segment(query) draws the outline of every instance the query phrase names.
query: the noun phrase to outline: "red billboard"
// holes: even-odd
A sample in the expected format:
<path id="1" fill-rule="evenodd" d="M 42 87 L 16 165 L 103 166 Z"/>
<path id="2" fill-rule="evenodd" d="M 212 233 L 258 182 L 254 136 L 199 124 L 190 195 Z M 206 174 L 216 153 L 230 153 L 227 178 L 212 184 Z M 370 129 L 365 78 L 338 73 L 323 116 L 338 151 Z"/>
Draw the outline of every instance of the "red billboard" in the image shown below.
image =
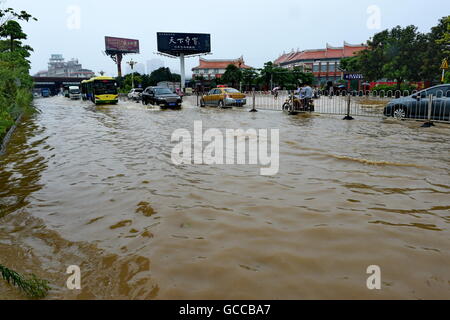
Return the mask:
<path id="1" fill-rule="evenodd" d="M 136 54 L 140 52 L 139 41 L 139 40 L 111 37 L 105 37 L 105 42 L 106 52 L 109 53 L 136 53 Z"/>

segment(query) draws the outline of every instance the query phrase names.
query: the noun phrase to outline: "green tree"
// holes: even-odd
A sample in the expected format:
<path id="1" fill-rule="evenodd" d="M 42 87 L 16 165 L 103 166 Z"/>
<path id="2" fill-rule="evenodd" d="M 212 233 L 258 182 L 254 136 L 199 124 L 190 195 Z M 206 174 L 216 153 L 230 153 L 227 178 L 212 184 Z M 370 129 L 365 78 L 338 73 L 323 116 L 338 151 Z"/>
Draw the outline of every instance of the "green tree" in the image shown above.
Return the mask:
<path id="1" fill-rule="evenodd" d="M 232 64 L 231 64 L 229 65 L 228 65 L 224 74 L 221 79 L 222 82 L 230 85 L 233 87 L 235 87 L 242 81 L 243 77 L 242 70 L 236 66 Z"/>
<path id="2" fill-rule="evenodd" d="M 26 58 L 30 56 L 31 47 L 22 44 L 21 40 L 26 39 L 26 34 L 22 32 L 22 28 L 16 20 L 30 21 L 30 19 L 37 20 L 25 11 L 17 13 L 11 8 L 6 9 L 0 9 L 0 39 L 6 38 L 6 40 L 0 40 L 0 142 L 6 132 L 20 114 L 33 111 L 32 104 L 32 96 L 31 91 L 33 84 L 32 78 L 29 74 L 30 64 Z M 49 289 L 47 281 L 41 280 L 33 275 L 27 278 L 12 270 L 0 264 L 0 277 L 8 283 L 19 288 L 31 298 L 44 298 Z"/>
<path id="3" fill-rule="evenodd" d="M 169 68 L 164 68 L 164 67 L 156 70 L 152 72 L 148 80 L 150 86 L 155 86 L 160 82 L 168 81 L 171 82 L 180 82 L 181 80 L 181 76 L 177 74 L 172 73 Z"/>
<path id="4" fill-rule="evenodd" d="M 416 48 L 421 58 L 421 62 L 419 71 L 421 79 L 436 83 L 441 81 L 441 71 L 440 67 L 443 59 L 449 56 L 450 52 L 450 36 L 447 36 L 448 38 L 446 42 L 445 37 L 450 34 L 450 16 L 441 19 L 438 25 L 432 28 L 430 33 L 421 36 L 420 47 Z"/>
<path id="5" fill-rule="evenodd" d="M 444 81 L 445 84 L 449 84 L 450 82 L 450 72 L 447 70 L 445 74 Z"/>
<path id="6" fill-rule="evenodd" d="M 292 74 L 288 69 L 279 67 L 275 67 L 274 69 L 273 67 L 273 76 L 272 87 L 278 86 L 283 87 L 290 86 L 288 87 L 294 86 L 294 87 L 299 85 L 297 84 L 292 83 L 295 81 L 292 76 Z"/>
<path id="7" fill-rule="evenodd" d="M 0 37 L 5 38 L 9 38 L 9 47 L 11 52 L 15 51 L 14 50 L 15 42 L 19 47 L 21 44 L 20 40 L 24 40 L 27 39 L 27 35 L 23 32 L 21 27 L 19 23 L 17 21 L 11 20 L 6 23 L 0 28 Z"/>
<path id="8" fill-rule="evenodd" d="M 130 73 L 121 78 L 118 82 L 120 88 L 122 88 L 119 90 L 123 93 L 127 93 L 132 89 L 133 79 L 132 74 Z M 136 72 L 134 74 L 134 83 L 136 88 L 140 86 L 144 88 L 144 83 L 143 76 Z"/>
<path id="9" fill-rule="evenodd" d="M 360 56 L 357 56 L 353 57 L 349 57 L 341 59 L 340 64 L 340 69 L 346 72 L 359 72 L 361 69 L 361 64 L 360 66 L 361 61 Z"/>
<path id="10" fill-rule="evenodd" d="M 440 38 L 436 40 L 437 43 L 442 46 L 442 48 L 444 55 L 448 58 L 450 55 L 450 16 L 448 16 L 441 19 L 440 24 L 437 28 L 442 28 L 442 34 Z"/>
<path id="11" fill-rule="evenodd" d="M 258 83 L 268 88 L 272 89 L 271 87 L 273 84 L 275 71 L 275 67 L 273 63 L 269 61 L 270 62 L 265 63 L 263 67 L 260 71 L 260 76 L 258 80 L 257 79 Z"/>
<path id="12" fill-rule="evenodd" d="M 28 22 L 30 20 L 38 21 L 36 20 L 38 19 L 32 16 L 32 15 L 25 11 L 16 12 L 13 8 L 8 8 L 4 9 L 0 9 L 0 28 L 4 24 L 11 20 L 20 20 Z"/>
<path id="13" fill-rule="evenodd" d="M 441 39 L 436 40 L 437 44 L 441 46 L 444 58 L 448 59 L 449 61 L 450 55 L 450 16 L 446 16 L 448 17 L 444 17 L 441 21 L 442 26 L 443 25 L 442 29 L 442 34 L 440 38 Z M 444 81 L 444 83 L 450 83 L 450 72 L 447 70 L 445 74 Z"/>
<path id="14" fill-rule="evenodd" d="M 247 91 L 251 90 L 252 86 L 256 84 L 256 81 L 259 75 L 257 70 L 255 69 L 251 68 L 249 69 L 243 69 L 242 72 L 242 81 L 245 86 Z"/>
<path id="15" fill-rule="evenodd" d="M 295 67 L 291 70 L 284 68 L 275 66 L 272 62 L 268 62 L 263 65 L 265 66 L 260 70 L 260 76 L 257 80 L 257 84 L 258 83 L 267 89 L 272 89 L 277 86 L 281 87 L 285 87 L 291 89 L 298 87 L 301 83 L 305 83 L 312 84 L 314 81 L 314 77 L 312 73 L 308 72 L 303 72 L 303 69 L 300 67 Z"/>
<path id="16" fill-rule="evenodd" d="M 33 84 L 32 78 L 29 74 L 30 67 L 30 63 L 27 59 L 30 55 L 32 48 L 22 44 L 21 40 L 26 39 L 26 34 L 24 34 L 19 23 L 11 19 L 14 19 L 27 21 L 33 17 L 26 12 L 16 13 L 11 9 L 0 9 L 0 140 L 14 121 L 21 113 L 34 111 L 31 105 L 32 98 L 31 91 Z"/>
<path id="17" fill-rule="evenodd" d="M 404 28 L 398 26 L 390 30 L 385 30 L 374 35 L 373 39 L 368 41 L 368 49 L 360 52 L 356 57 L 349 59 L 345 59 L 341 67 L 344 69 L 356 69 L 351 71 L 362 72 L 367 80 L 374 81 L 385 78 L 396 80 L 398 89 L 399 89 L 404 80 L 417 81 L 421 79 L 420 67 L 422 62 L 421 56 L 417 51 L 423 44 L 424 36 L 417 32 L 417 27 L 411 25 Z"/>
<path id="18" fill-rule="evenodd" d="M 290 72 L 290 84 L 295 87 L 301 84 L 305 83 L 309 85 L 312 85 L 314 81 L 314 76 L 312 73 L 308 72 L 303 72 L 303 69 L 300 67 L 294 67 Z"/>
<path id="19" fill-rule="evenodd" d="M 398 82 L 397 88 L 399 88 L 404 80 L 413 81 L 419 81 L 424 80 L 432 82 L 437 82 L 440 78 L 440 66 L 443 59 L 449 56 L 450 52 L 450 15 L 441 19 L 438 25 L 432 28 L 430 32 L 426 34 L 417 32 L 417 28 L 413 26 L 409 26 L 405 28 L 398 27 L 378 33 L 372 39 L 368 41 L 368 49 L 361 52 L 355 57 L 342 59 L 340 65 L 342 70 L 349 72 L 359 72 L 363 74 L 368 81 L 375 81 L 384 78 L 392 79 Z"/>

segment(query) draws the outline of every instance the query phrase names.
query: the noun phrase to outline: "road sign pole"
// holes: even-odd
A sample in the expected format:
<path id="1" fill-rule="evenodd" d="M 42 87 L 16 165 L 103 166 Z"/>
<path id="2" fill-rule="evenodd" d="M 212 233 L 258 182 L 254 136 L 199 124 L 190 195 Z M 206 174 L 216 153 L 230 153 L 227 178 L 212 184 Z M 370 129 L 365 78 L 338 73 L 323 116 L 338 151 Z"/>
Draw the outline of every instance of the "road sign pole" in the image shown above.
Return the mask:
<path id="1" fill-rule="evenodd" d="M 446 82 L 445 81 L 445 73 L 448 68 L 449 70 L 449 64 L 447 59 L 444 59 L 442 62 L 441 68 L 442 70 L 442 83 Z"/>
<path id="2" fill-rule="evenodd" d="M 184 94 L 185 92 L 185 82 L 186 84 L 185 75 L 185 56 L 184 54 L 180 54 L 180 60 L 181 84 L 181 90 Z"/>

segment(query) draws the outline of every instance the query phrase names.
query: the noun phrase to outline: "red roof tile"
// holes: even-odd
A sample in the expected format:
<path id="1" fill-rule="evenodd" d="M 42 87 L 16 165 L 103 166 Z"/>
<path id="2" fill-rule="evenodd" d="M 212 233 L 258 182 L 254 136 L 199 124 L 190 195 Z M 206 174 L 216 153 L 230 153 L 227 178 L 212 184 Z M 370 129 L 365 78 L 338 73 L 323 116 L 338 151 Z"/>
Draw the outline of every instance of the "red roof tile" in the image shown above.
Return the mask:
<path id="1" fill-rule="evenodd" d="M 244 61 L 243 59 L 227 60 L 208 60 L 201 58 L 199 60 L 199 66 L 196 67 L 191 70 L 206 69 L 226 69 L 230 64 L 239 67 L 243 69 L 249 69 L 252 67 L 247 66 Z"/>
<path id="2" fill-rule="evenodd" d="M 363 45 L 352 45 L 345 43 L 343 47 L 332 47 L 328 45 L 326 49 L 311 50 L 307 50 L 299 52 L 287 54 L 284 54 L 274 61 L 274 64 L 280 65 L 281 64 L 297 61 L 308 60 L 335 59 L 355 56 L 359 52 L 368 48 Z"/>

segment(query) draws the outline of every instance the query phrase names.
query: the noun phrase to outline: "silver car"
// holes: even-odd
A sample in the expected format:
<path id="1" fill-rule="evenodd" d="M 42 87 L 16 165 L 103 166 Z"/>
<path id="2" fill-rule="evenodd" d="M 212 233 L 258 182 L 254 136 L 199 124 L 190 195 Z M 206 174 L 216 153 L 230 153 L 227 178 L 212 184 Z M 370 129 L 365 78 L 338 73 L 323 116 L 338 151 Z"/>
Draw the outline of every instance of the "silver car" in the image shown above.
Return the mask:
<path id="1" fill-rule="evenodd" d="M 134 88 L 136 89 L 132 89 L 128 95 L 128 98 L 131 100 L 140 101 L 142 97 L 142 94 L 144 90 L 141 88 Z"/>

